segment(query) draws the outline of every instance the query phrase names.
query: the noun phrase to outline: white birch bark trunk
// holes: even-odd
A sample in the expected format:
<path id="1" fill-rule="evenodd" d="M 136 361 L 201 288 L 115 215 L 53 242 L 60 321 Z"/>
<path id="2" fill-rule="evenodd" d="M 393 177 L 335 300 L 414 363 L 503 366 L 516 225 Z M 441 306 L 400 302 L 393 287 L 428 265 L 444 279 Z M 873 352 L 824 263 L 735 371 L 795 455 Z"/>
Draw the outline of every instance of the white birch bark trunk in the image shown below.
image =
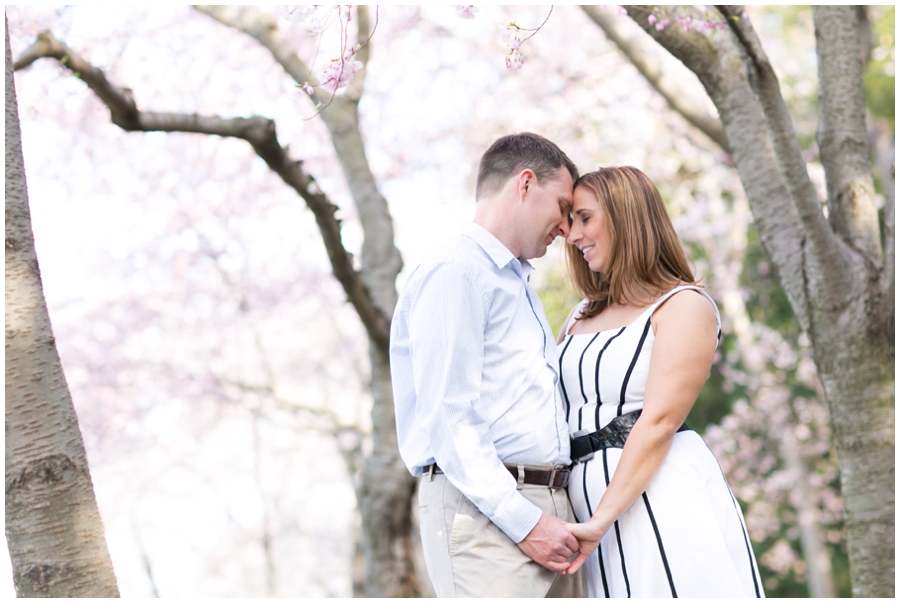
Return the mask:
<path id="1" fill-rule="evenodd" d="M 55 345 L 43 292 L 32 234 L 8 32 L 6 36 L 5 153 L 6 261 L 5 468 L 5 505 L 6 533 L 18 597 L 118 597 L 118 590 L 94 494 L 87 461 L 77 420 Z"/>

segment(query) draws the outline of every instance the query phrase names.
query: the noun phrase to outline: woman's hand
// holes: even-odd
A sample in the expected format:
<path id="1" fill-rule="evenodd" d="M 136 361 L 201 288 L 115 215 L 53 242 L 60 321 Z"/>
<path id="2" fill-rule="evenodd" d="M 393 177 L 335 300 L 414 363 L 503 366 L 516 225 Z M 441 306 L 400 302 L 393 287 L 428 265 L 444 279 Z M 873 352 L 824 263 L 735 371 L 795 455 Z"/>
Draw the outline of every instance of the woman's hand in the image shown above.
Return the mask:
<path id="1" fill-rule="evenodd" d="M 600 526 L 598 522 L 592 520 L 585 523 L 566 524 L 566 528 L 575 536 L 579 543 L 579 549 L 577 555 L 566 572 L 570 575 L 575 573 L 584 563 L 598 546 L 603 537 L 609 529 L 608 525 L 604 527 Z"/>

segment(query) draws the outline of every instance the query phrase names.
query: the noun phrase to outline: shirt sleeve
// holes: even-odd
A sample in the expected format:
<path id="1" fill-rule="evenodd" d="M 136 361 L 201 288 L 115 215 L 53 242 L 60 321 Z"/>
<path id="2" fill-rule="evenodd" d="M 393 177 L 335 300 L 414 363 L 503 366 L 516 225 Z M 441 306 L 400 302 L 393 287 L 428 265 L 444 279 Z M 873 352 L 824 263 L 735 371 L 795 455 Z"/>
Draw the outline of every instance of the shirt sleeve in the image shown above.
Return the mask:
<path id="1" fill-rule="evenodd" d="M 446 262 L 425 272 L 409 310 L 409 336 L 416 404 L 416 421 L 430 445 L 436 462 L 451 483 L 516 543 L 524 539 L 540 519 L 542 511 L 518 492 L 516 481 L 498 457 L 488 424 L 478 411 L 484 356 L 484 335 L 492 298 L 468 267 Z"/>

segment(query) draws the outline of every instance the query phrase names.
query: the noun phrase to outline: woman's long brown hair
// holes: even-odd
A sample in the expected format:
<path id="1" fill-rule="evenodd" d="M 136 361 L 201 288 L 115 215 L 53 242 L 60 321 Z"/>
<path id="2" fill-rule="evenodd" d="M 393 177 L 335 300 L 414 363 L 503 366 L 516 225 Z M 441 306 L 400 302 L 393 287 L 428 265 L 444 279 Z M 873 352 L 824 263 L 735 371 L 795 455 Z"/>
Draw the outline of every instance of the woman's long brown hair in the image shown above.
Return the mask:
<path id="1" fill-rule="evenodd" d="M 571 280 L 577 293 L 589 301 L 579 318 L 584 319 L 597 315 L 611 304 L 625 304 L 642 305 L 650 303 L 679 284 L 697 284 L 658 190 L 644 173 L 633 167 L 607 167 L 581 176 L 574 185 L 591 191 L 598 199 L 610 237 L 610 256 L 605 271 L 601 273 L 592 271 L 580 251 L 574 245 L 567 245 L 567 262 Z"/>

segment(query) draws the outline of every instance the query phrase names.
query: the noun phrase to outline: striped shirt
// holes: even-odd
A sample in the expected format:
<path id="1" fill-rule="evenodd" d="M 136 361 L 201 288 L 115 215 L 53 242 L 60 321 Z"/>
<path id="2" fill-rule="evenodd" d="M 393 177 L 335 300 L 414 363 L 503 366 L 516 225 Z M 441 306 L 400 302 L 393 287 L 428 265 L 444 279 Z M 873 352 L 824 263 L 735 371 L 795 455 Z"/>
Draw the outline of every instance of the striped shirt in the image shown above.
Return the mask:
<path id="1" fill-rule="evenodd" d="M 422 475 L 425 467 L 436 462 L 449 481 L 515 542 L 520 542 L 540 520 L 541 510 L 517 492 L 516 481 L 502 463 L 569 465 L 568 429 L 558 389 L 559 375 L 556 345 L 537 294 L 527 282 L 532 266 L 515 258 L 503 244 L 481 226 L 474 224 L 413 271 L 401 293 L 392 322 L 390 354 L 399 447 L 402 459 L 414 476 Z"/>

